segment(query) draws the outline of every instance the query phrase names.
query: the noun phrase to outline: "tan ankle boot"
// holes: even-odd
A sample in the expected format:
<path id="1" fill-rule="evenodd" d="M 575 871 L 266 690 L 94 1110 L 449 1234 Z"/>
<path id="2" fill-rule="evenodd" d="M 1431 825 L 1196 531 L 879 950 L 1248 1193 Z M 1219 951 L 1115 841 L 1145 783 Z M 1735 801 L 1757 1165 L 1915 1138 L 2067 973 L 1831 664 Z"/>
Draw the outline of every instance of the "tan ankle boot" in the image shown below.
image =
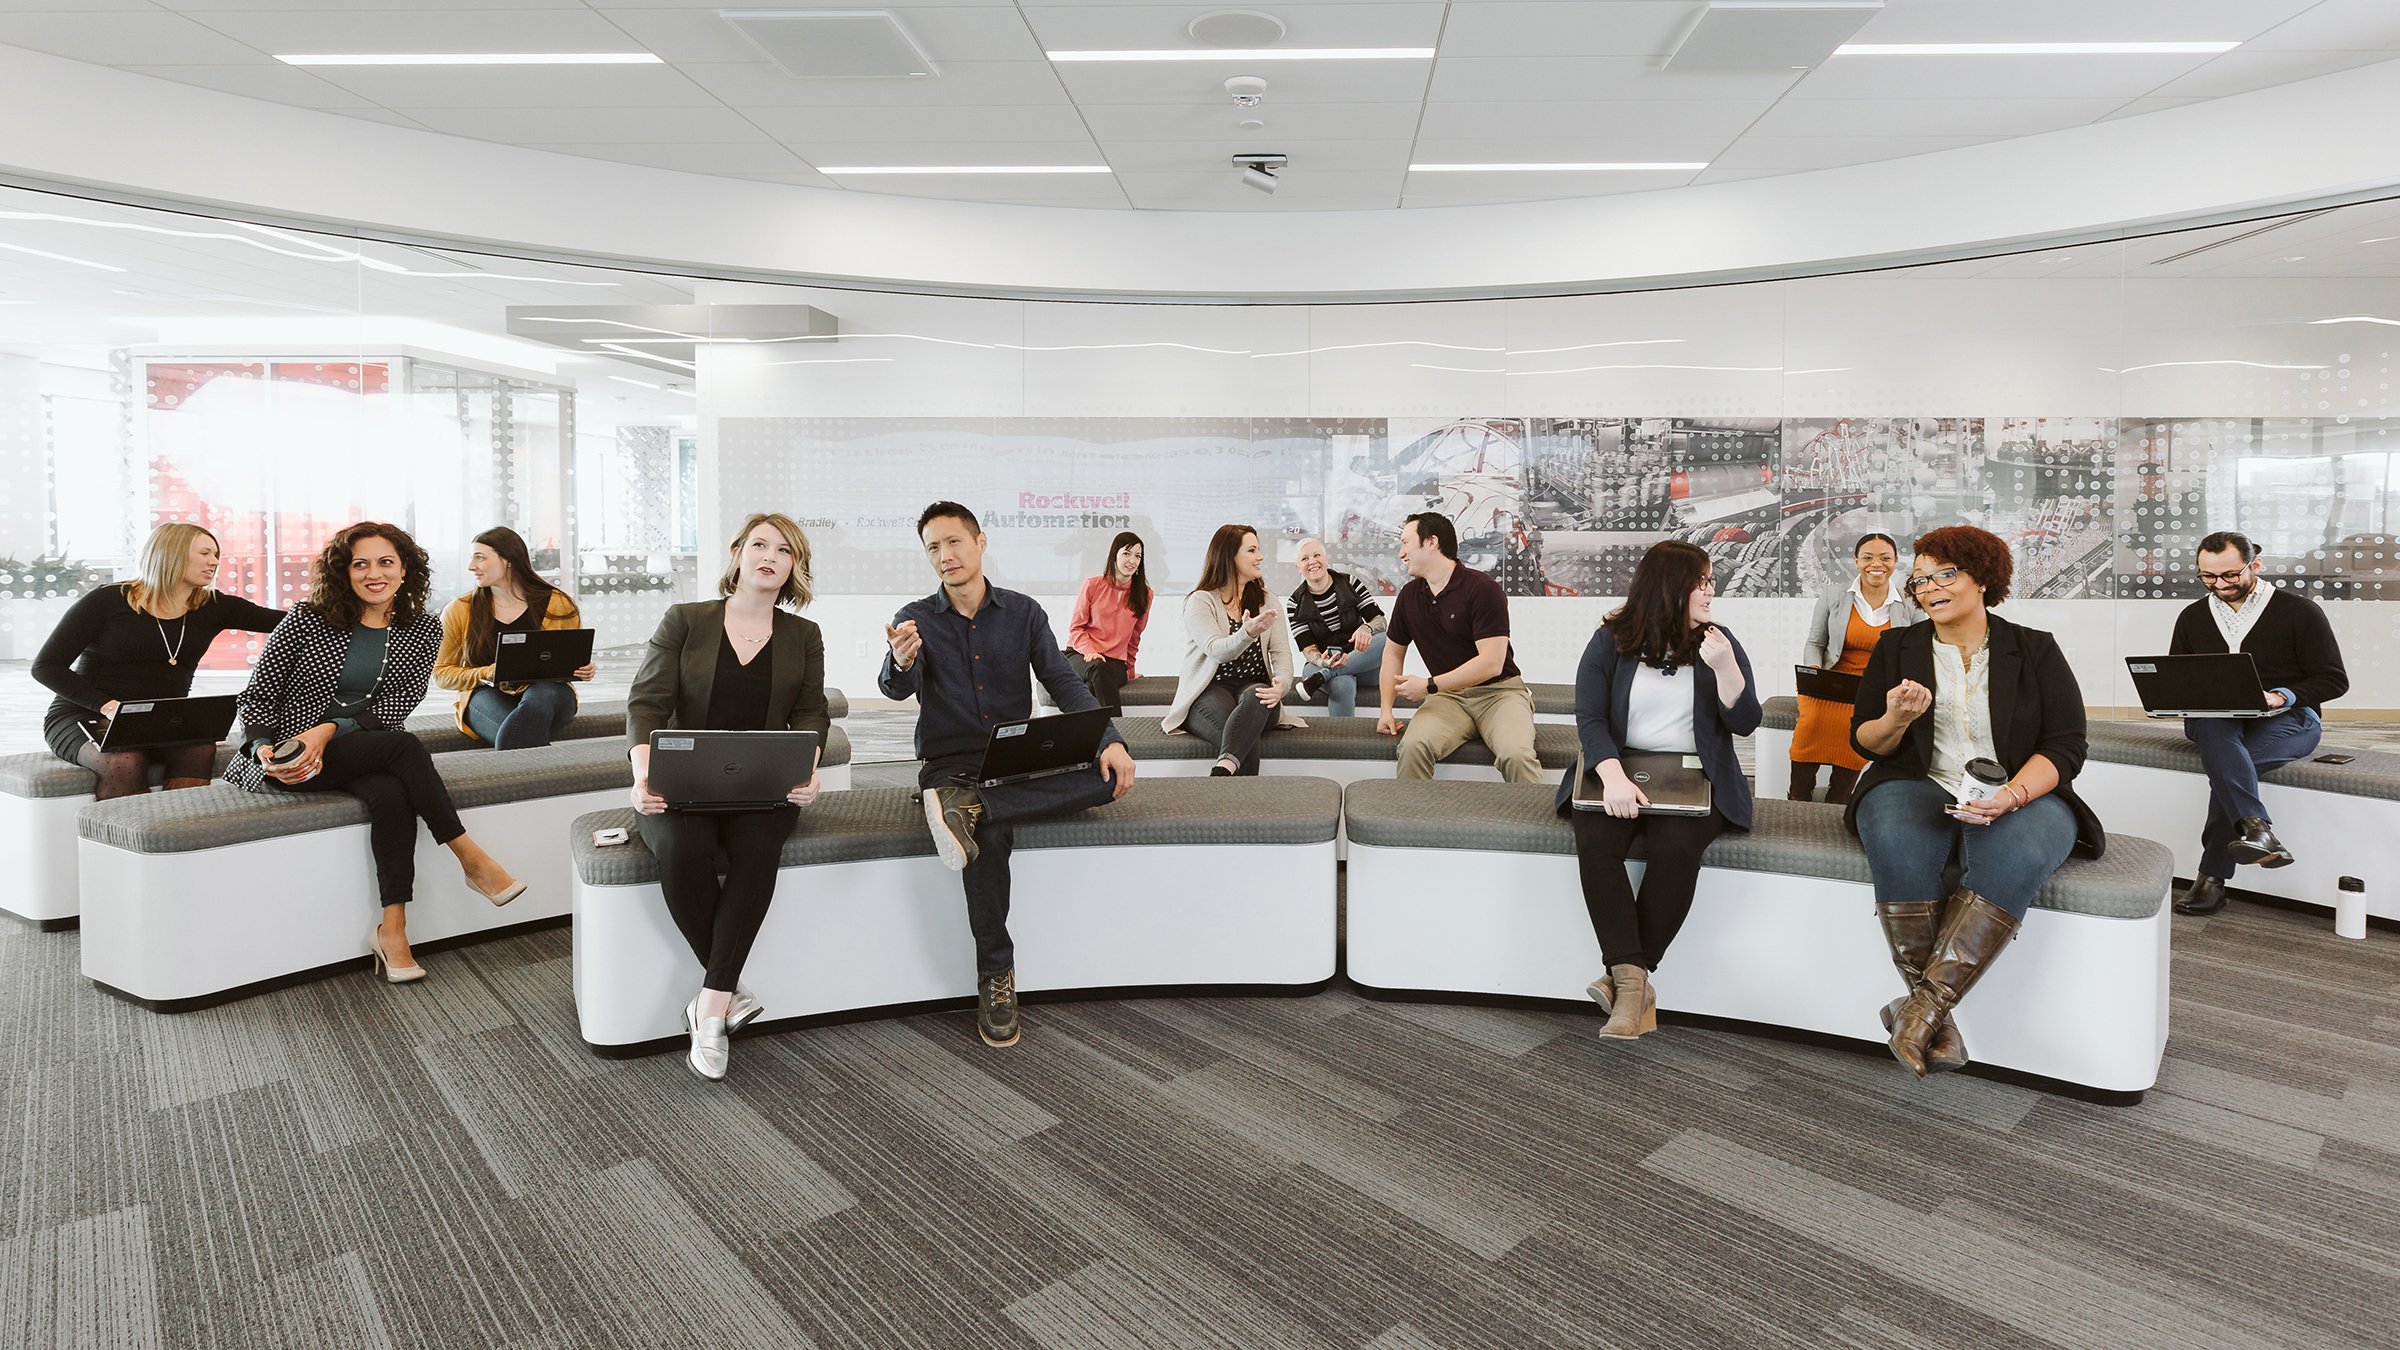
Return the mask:
<path id="1" fill-rule="evenodd" d="M 1613 1039 L 1634 1039 L 1656 1028 L 1656 998 L 1645 967 L 1628 963 L 1612 966 L 1610 972 L 1613 989 L 1613 1008 L 1609 1019 L 1600 1034 Z"/>

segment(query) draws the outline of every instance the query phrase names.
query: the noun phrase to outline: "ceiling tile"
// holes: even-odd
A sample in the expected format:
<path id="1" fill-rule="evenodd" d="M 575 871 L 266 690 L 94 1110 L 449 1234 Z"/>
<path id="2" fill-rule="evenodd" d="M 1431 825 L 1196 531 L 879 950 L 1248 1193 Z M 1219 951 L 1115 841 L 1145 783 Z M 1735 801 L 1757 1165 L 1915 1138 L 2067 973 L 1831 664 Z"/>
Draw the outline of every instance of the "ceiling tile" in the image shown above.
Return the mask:
<path id="1" fill-rule="evenodd" d="M 1350 198 L 1380 196 L 1388 204 L 1397 200 L 1405 175 L 1400 169 L 1377 171 L 1310 171 L 1298 165 L 1285 171 L 1277 192 L 1267 195 L 1245 185 L 1232 168 L 1120 173 L 1119 178 L 1127 194 L 1140 204 L 1157 199 L 1238 201 L 1253 198 L 1284 203 L 1341 197 Z"/>
<path id="2" fill-rule="evenodd" d="M 808 165 L 785 147 L 771 143 L 743 144 L 705 143 L 595 144 L 566 143 L 562 144 L 535 144 L 528 148 L 695 173 L 747 176 L 771 173 L 808 173 Z"/>
<path id="3" fill-rule="evenodd" d="M 1766 112 L 1752 129 L 1752 134 L 1771 136 L 1872 136 L 1900 127 L 1919 135 L 2008 136 L 2036 134 L 2096 122 L 2122 106 L 2122 99 L 2025 99 L 1889 100 L 1796 99 L 1784 101 Z"/>
<path id="4" fill-rule="evenodd" d="M 1434 103 L 1426 108 L 1419 134 L 1427 138 L 1448 140 L 1541 137 L 1546 139 L 1672 137 L 1688 142 L 1726 143 L 1750 127 L 1772 105 L 1754 101 L 1675 100 L 1646 102 L 1618 101 L 1569 103 L 1508 102 Z"/>
<path id="5" fill-rule="evenodd" d="M 765 141 L 770 137 L 736 113 L 720 108 L 559 107 L 555 108 L 417 109 L 397 108 L 432 129 L 446 133 L 518 144 L 605 143 L 717 143 Z"/>
<path id="6" fill-rule="evenodd" d="M 2323 51 L 2400 49 L 2400 9 L 2387 0 L 2322 0 L 2248 42 L 2244 50 L 2310 50 Z"/>
<path id="7" fill-rule="evenodd" d="M 2134 100 L 2111 112 L 2099 120 L 2110 121 L 2132 116 L 2210 101 L 2197 97 L 2150 97 Z"/>
<path id="8" fill-rule="evenodd" d="M 657 107 L 717 107 L 720 101 L 669 66 L 509 67 L 452 67 L 311 67 L 324 80 L 386 107 L 431 108 Z"/>
<path id="9" fill-rule="evenodd" d="M 224 11 L 352 11 L 375 10 L 405 11 L 420 10 L 452 10 L 469 7 L 469 0 L 154 0 L 160 7 L 197 15 Z M 487 9 L 583 9 L 585 0 L 472 0 L 472 6 Z M 9 8 L 23 0 L 0 0 L 0 8 Z"/>
<path id="10" fill-rule="evenodd" d="M 2400 60 L 2400 47 L 2390 50 L 2304 51 L 2236 51 L 2217 57 L 2198 69 L 2158 87 L 2154 94 L 2172 97 L 2214 97 L 2232 95 L 2386 61 Z M 2400 41 L 2398 32 L 2389 40 Z"/>
<path id="11" fill-rule="evenodd" d="M 786 138 L 786 144 L 812 166 L 842 166 L 1094 165 L 1106 163 L 1099 149 L 1086 140 L 972 143 L 848 141 L 797 136 Z M 965 183 L 978 175 L 935 177 L 936 182 Z M 845 185 L 862 190 L 872 190 L 864 178 L 848 178 Z M 1106 175 L 1055 175 L 1060 180 L 1077 177 L 1104 180 Z M 1040 176 L 1043 185 L 1053 182 L 1052 176 Z"/>
<path id="12" fill-rule="evenodd" d="M 1443 31 L 1441 45 L 1444 56 L 1476 57 L 1601 55 L 1664 58 L 1691 24 L 1700 7 L 1685 0 L 1609 0 L 1605 3 L 1568 4 L 1503 2 L 1455 6 Z"/>
<path id="13" fill-rule="evenodd" d="M 0 13 L 0 43 L 101 65 L 142 64 L 246 64 L 260 61 L 265 53 L 181 16 L 153 10 L 124 12 Z"/>
<path id="14" fill-rule="evenodd" d="M 1234 108 L 1187 105 L 1144 106 L 1084 105 L 1079 109 L 1092 134 L 1104 140 L 1254 141 L 1282 137 L 1314 140 L 1409 139 L 1416 134 L 1420 111 L 1415 103 L 1353 104 L 1294 104 L 1270 112 L 1263 108 L 1251 114 Z M 1266 123 L 1264 130 L 1249 132 L 1237 128 L 1236 121 L 1253 115 Z"/>
<path id="15" fill-rule="evenodd" d="M 425 131 L 432 129 L 404 114 L 381 109 L 331 109 L 341 115 L 365 121 L 370 121 L 412 130 Z"/>
<path id="16" fill-rule="evenodd" d="M 1112 177 L 1094 175 L 1086 177 L 1072 176 L 1041 180 L 1036 186 L 1030 180 L 1007 178 L 876 178 L 869 184 L 853 178 L 839 183 L 847 190 L 873 195 L 909 196 L 978 201 L 1124 203 L 1124 193 Z"/>
<path id="17" fill-rule="evenodd" d="M 1408 175 L 1407 194 L 1413 198 L 1490 197 L 1516 199 L 1597 196 L 1683 186 L 1696 176 L 1690 171 L 1624 173 L 1413 173 Z"/>
<path id="18" fill-rule="evenodd" d="M 855 106 L 1067 105 L 1068 97 L 1047 61 L 1022 62 L 944 62 L 936 76 L 925 78 L 813 80 L 795 78 L 778 66 L 766 62 L 682 64 L 679 71 L 728 104 L 740 108 Z"/>
<path id="19" fill-rule="evenodd" d="M 373 107 L 372 101 L 325 81 L 309 71 L 272 62 L 258 64 L 214 66 L 194 65 L 126 66 L 130 72 L 257 99 L 316 109 Z"/>
<path id="20" fill-rule="evenodd" d="M 442 10 L 358 11 L 229 10 L 202 15 L 199 20 L 219 33 L 269 53 L 595 52 L 640 50 L 622 31 L 587 9 L 488 10 L 467 6 Z"/>
<path id="21" fill-rule="evenodd" d="M 1642 137 L 1459 139 L 1420 138 L 1413 159 L 1421 163 L 1697 162 L 1713 160 L 1727 143 L 1723 138 L 1668 135 Z"/>
<path id="22" fill-rule="evenodd" d="M 1079 104 L 1155 104 L 1194 103 L 1229 108 L 1234 106 L 1223 87 L 1226 77 L 1257 74 L 1270 83 L 1263 106 L 1268 110 L 1292 102 L 1369 103 L 1414 102 L 1424 97 L 1431 61 L 1397 61 L 1263 63 L 1255 69 L 1239 64 L 1068 63 L 1055 68 L 1062 82 Z"/>
<path id="23" fill-rule="evenodd" d="M 2034 41 L 2237 41 L 2249 39 L 2310 7 L 2314 0 L 2059 0 L 1985 0 L 1981 3 L 1889 3 L 1851 39 L 1863 43 Z"/>
<path id="24" fill-rule="evenodd" d="M 790 141 L 805 137 L 812 140 L 1000 144 L 1028 141 L 1082 141 L 1089 138 L 1082 120 L 1072 107 L 1001 106 L 997 107 L 863 107 L 760 108 L 750 112 L 751 119 L 778 139 Z"/>
<path id="25" fill-rule="evenodd" d="M 1118 173 L 1184 172 L 1237 180 L 1238 172 L 1231 164 L 1232 151 L 1186 141 L 1157 141 L 1149 142 L 1103 142 L 1101 149 Z M 1304 146 L 1283 147 L 1293 155 L 1289 171 L 1295 175 L 1373 171 L 1397 174 L 1410 162 L 1410 142 L 1404 141 L 1327 141 Z M 1264 140 L 1252 142 L 1263 150 L 1276 150 L 1277 144 Z"/>
<path id="26" fill-rule="evenodd" d="M 1044 49 L 1107 50 L 1201 47 L 1187 32 L 1188 22 L 1205 8 L 1181 9 L 1139 5 L 1114 4 L 1073 6 L 1027 5 L 1023 15 Z M 1356 3 L 1296 7 L 1272 6 L 1275 16 L 1286 24 L 1286 34 L 1278 46 L 1293 48 L 1380 46 L 1434 46 L 1443 36 L 1443 3 Z"/>
<path id="27" fill-rule="evenodd" d="M 1800 79 L 1802 72 L 1674 72 L 1662 70 L 1653 58 L 1553 56 L 1493 57 L 1459 57 L 1446 54 L 1436 63 L 1428 97 L 1441 102 L 1706 99 L 1767 101 L 1779 97 Z"/>
<path id="28" fill-rule="evenodd" d="M 835 180 L 810 169 L 784 172 L 768 173 L 738 173 L 730 176 L 751 181 L 769 182 L 790 185 L 839 188 L 839 183 Z"/>
<path id="29" fill-rule="evenodd" d="M 1779 137 L 1751 136 L 1741 140 L 1715 158 L 1715 167 L 1793 169 L 1832 167 L 1905 157 L 1961 147 L 1994 138 L 1962 136 Z"/>
<path id="30" fill-rule="evenodd" d="M 936 62 L 1041 60 L 1043 54 L 1014 6 L 896 9 L 892 11 L 922 49 Z M 762 59 L 760 50 L 723 20 L 714 9 L 668 9 L 645 6 L 603 4 L 596 6 L 603 18 L 621 27 L 645 47 L 671 62 L 750 62 Z M 722 8 L 784 9 L 775 3 L 748 5 L 730 0 Z"/>
<path id="31" fill-rule="evenodd" d="M 1153 211 L 1287 212 L 1297 210 L 1312 212 L 1388 210 L 1395 208 L 1397 198 L 1392 195 L 1332 198 L 1309 198 L 1278 206 L 1278 196 L 1250 193 L 1255 202 L 1228 198 L 1143 198 L 1135 202 L 1135 209 Z"/>
<path id="32" fill-rule="evenodd" d="M 1887 99 L 1971 98 L 1978 99 L 2139 97 L 2211 60 L 2205 55 L 2142 54 L 2138 55 L 1836 57 L 1805 76 L 1789 95 L 1794 98 Z"/>
<path id="33" fill-rule="evenodd" d="M 1740 169 L 1720 168 L 1713 166 L 1691 179 L 1693 185 L 1737 181 L 1754 178 L 1779 176 L 1793 171 L 1781 169 L 1760 168 Z"/>

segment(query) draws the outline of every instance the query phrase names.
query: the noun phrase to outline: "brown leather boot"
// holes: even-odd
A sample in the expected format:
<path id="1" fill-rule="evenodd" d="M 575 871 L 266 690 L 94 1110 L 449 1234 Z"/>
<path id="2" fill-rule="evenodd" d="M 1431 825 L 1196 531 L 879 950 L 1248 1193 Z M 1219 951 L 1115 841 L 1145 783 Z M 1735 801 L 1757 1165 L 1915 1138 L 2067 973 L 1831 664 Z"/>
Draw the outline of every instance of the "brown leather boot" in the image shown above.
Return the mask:
<path id="1" fill-rule="evenodd" d="M 1626 963 L 1612 966 L 1613 1006 L 1610 1018 L 1600 1034 L 1608 1038 L 1631 1040 L 1656 1029 L 1656 998 L 1645 968 L 1636 964 Z"/>
<path id="2" fill-rule="evenodd" d="M 1890 1044 L 1893 1054 L 1921 1077 L 1929 1073 L 1928 1047 L 1937 1029 L 2019 930 L 2019 921 L 2005 910 L 1964 887 L 1952 897 L 1919 984 L 1896 1013 Z"/>
<path id="3" fill-rule="evenodd" d="M 1940 928 L 1945 904 L 1941 901 L 1881 903 L 1876 908 L 1895 967 L 1912 993 L 1919 985 Z M 1927 1047 L 1925 1059 L 1931 1072 L 1948 1072 L 1964 1066 L 1969 1060 L 1962 1039 L 1954 1025 L 1945 1016 Z M 1892 1000 L 1881 1011 L 1882 1026 L 1889 1033 L 1907 996 Z"/>

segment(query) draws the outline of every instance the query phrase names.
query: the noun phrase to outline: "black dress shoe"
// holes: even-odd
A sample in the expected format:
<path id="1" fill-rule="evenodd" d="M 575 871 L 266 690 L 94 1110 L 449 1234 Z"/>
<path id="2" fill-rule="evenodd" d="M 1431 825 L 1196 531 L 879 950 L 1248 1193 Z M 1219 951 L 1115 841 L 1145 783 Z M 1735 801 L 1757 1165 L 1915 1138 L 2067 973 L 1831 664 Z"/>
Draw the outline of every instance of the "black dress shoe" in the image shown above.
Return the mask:
<path id="1" fill-rule="evenodd" d="M 2224 908 L 2227 899 L 2225 881 L 2217 877 L 2199 876 L 2174 905 L 2174 912 L 2185 915 L 2200 916 L 2215 914 Z"/>
<path id="2" fill-rule="evenodd" d="M 1328 676 L 1322 673 L 1316 673 L 1299 680 L 1295 688 L 1301 702 L 1314 704 L 1328 682 Z"/>
<path id="3" fill-rule="evenodd" d="M 2292 865 L 2294 857 L 2274 834 L 2268 821 L 2255 817 L 2246 817 L 2239 820 L 2237 837 L 2229 846 L 2229 854 L 2236 863 L 2274 868 Z"/>

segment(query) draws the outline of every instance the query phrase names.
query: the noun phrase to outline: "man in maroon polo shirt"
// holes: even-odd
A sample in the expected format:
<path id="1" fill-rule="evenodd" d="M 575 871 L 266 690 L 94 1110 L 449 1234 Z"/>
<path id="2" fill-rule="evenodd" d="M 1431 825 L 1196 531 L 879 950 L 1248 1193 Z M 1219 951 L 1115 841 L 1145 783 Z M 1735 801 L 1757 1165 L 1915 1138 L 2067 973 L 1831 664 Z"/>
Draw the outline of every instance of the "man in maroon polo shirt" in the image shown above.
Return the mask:
<path id="1" fill-rule="evenodd" d="M 1378 729 L 1389 736 L 1403 733 L 1394 711 L 1395 694 L 1422 704 L 1407 726 L 1398 750 L 1399 778 L 1431 779 L 1436 763 L 1473 737 L 1491 748 L 1503 777 L 1509 782 L 1542 782 L 1545 778 L 1535 750 L 1534 702 L 1512 656 L 1507 596 L 1495 579 L 1457 562 L 1457 537 L 1451 521 L 1440 513 L 1426 512 L 1409 516 L 1400 533 L 1399 557 L 1412 579 L 1399 591 L 1387 632 L 1379 683 L 1381 702 Z M 1406 653 L 1416 645 L 1430 675 L 1403 675 Z"/>

